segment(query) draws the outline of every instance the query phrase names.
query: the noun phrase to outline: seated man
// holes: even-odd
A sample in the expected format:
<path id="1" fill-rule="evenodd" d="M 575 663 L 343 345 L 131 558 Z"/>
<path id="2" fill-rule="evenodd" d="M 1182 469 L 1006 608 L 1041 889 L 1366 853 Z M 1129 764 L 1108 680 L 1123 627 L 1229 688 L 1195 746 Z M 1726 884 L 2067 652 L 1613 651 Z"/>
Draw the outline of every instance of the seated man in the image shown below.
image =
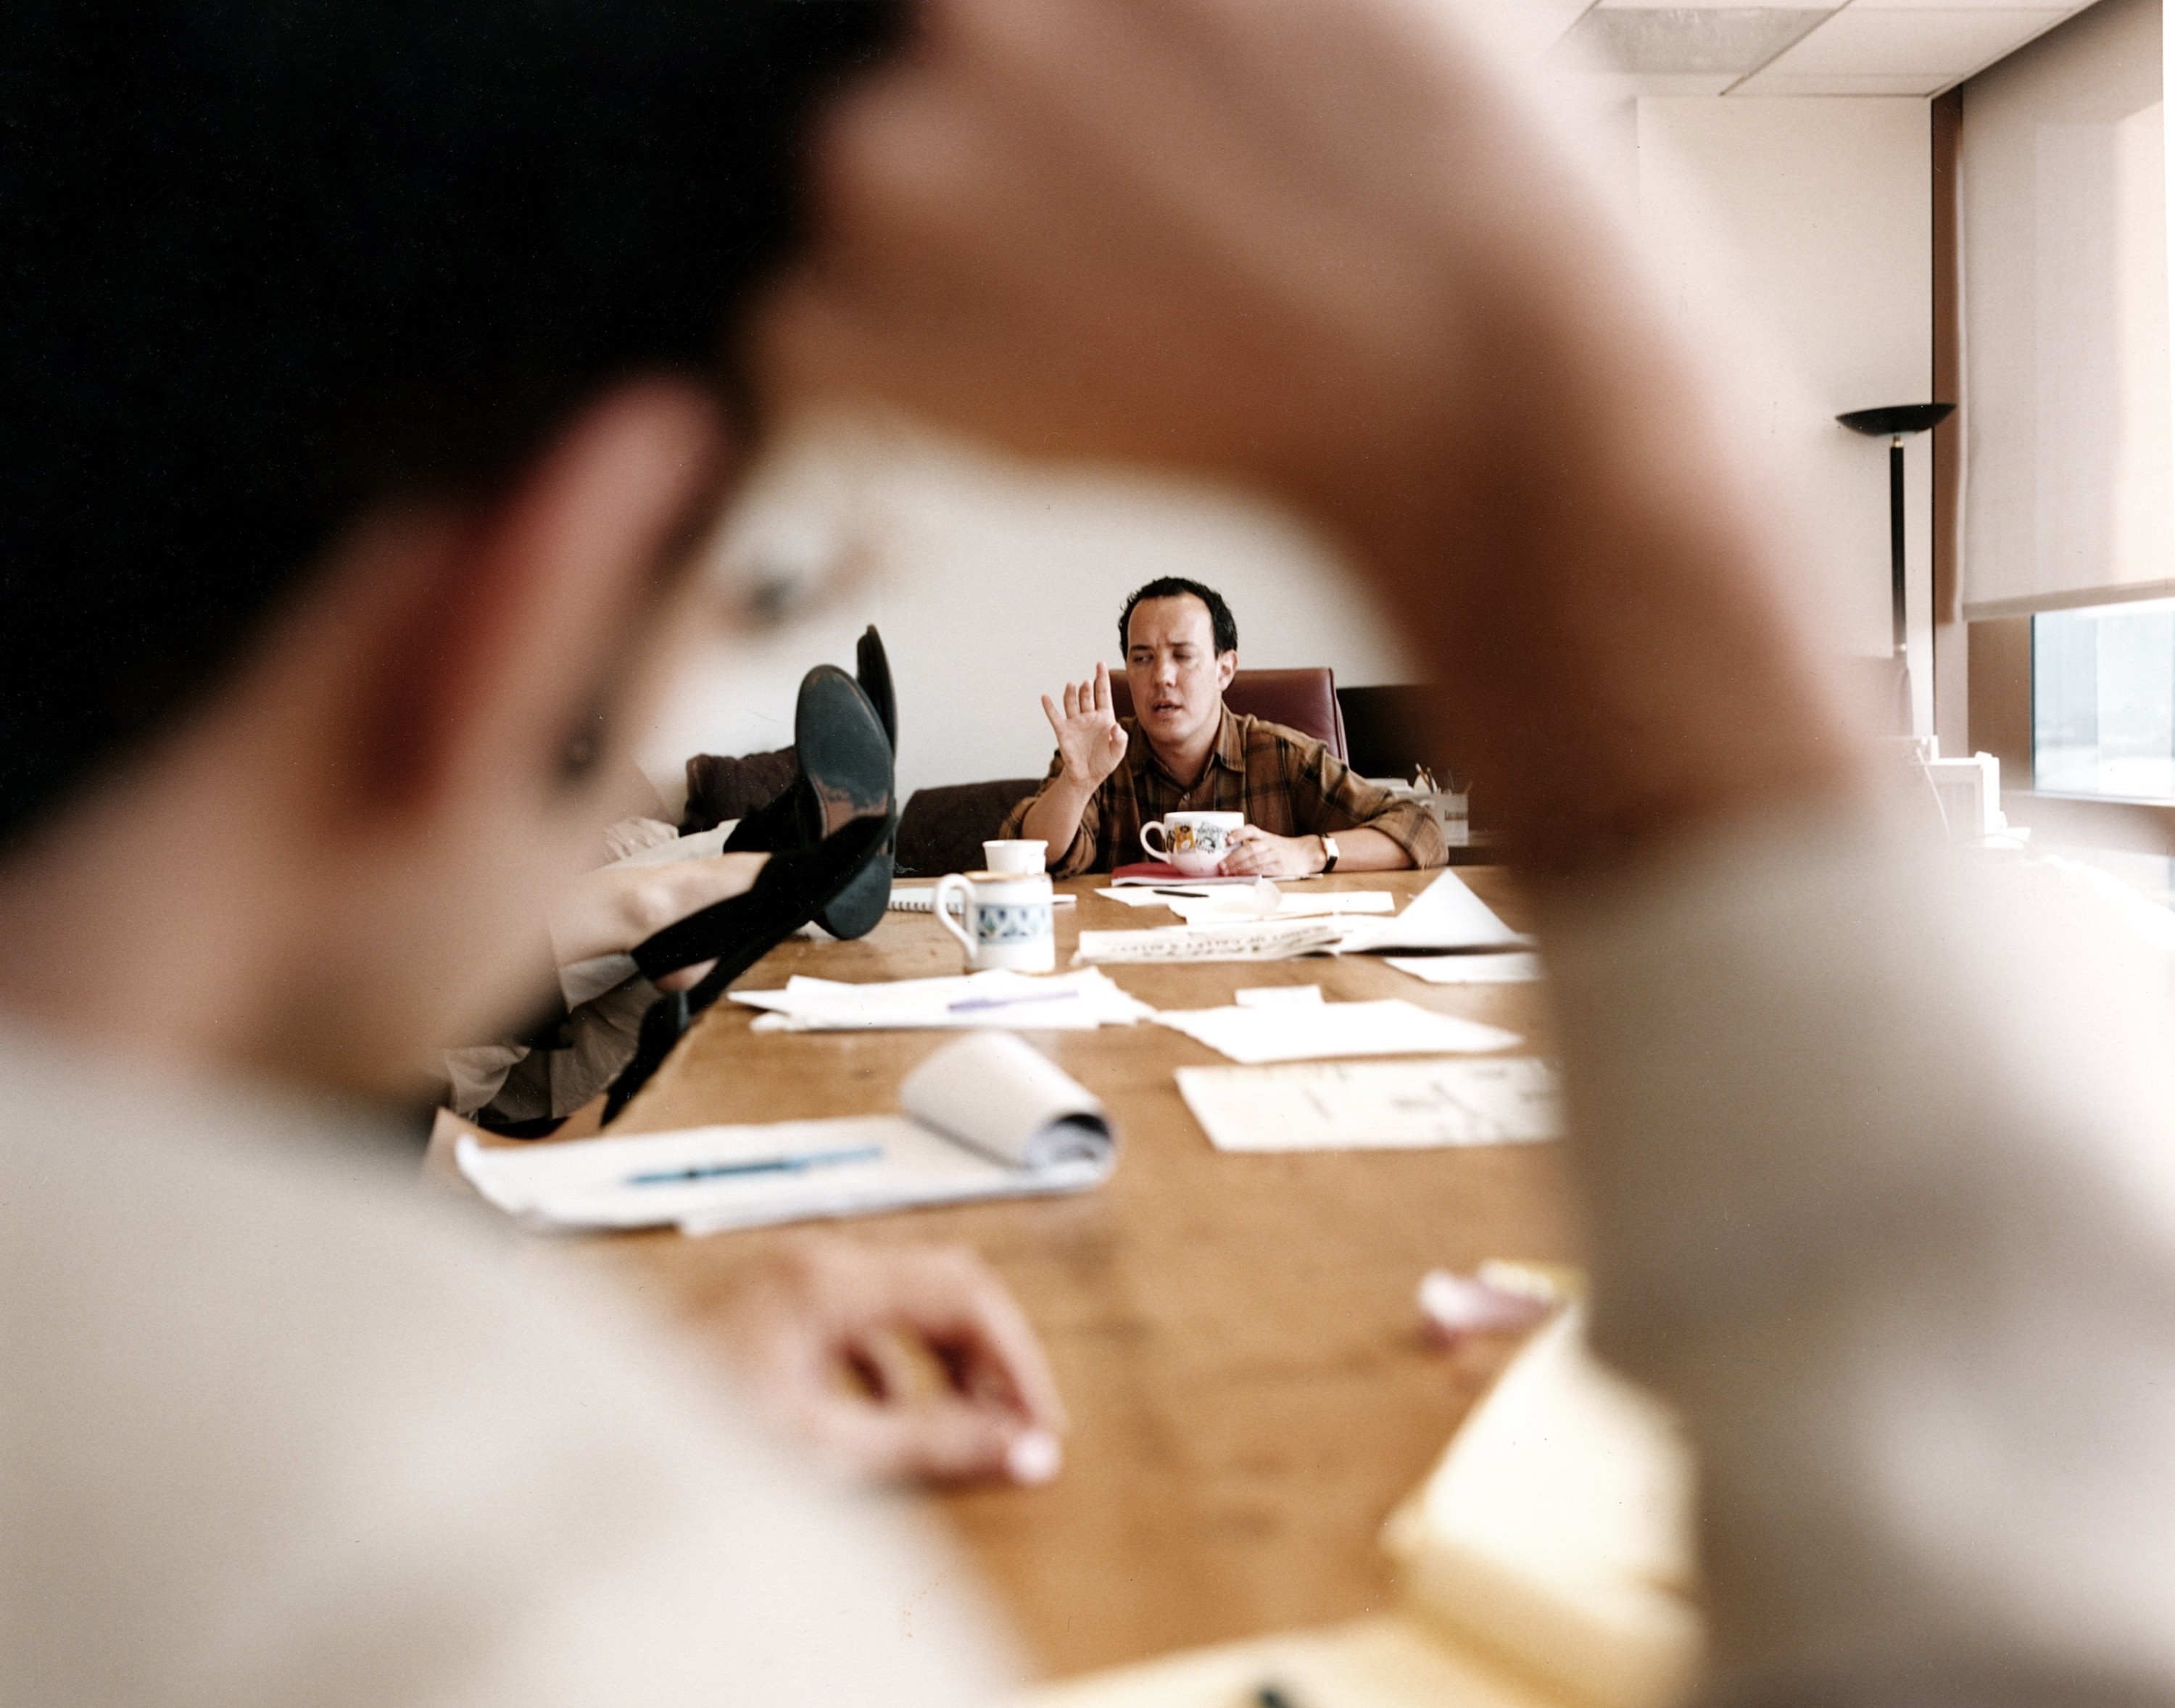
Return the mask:
<path id="1" fill-rule="evenodd" d="M 1045 695 L 1042 703 L 1059 743 L 1042 790 L 1008 814 L 1001 835 L 1046 841 L 1055 876 L 1109 870 L 1146 858 L 1140 827 L 1174 811 L 1240 811 L 1247 818 L 1221 869 L 1225 874 L 1301 877 L 1334 870 L 1372 870 L 1443 865 L 1445 844 L 1440 827 L 1424 809 L 1361 779 L 1320 741 L 1285 726 L 1230 712 L 1222 697 L 1238 667 L 1236 620 L 1218 593 L 1191 579 L 1162 577 L 1135 591 L 1118 619 L 1136 715 L 1115 717 L 1106 668 L 1098 664 L 1093 680 L 1065 687 L 1062 710 Z"/>

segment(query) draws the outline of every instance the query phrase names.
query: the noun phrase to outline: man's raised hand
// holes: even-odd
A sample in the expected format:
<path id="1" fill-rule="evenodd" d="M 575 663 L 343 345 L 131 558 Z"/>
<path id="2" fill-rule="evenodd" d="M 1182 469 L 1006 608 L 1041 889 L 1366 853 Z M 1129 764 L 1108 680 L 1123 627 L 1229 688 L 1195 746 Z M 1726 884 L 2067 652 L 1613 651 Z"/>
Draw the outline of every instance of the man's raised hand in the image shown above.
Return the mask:
<path id="1" fill-rule="evenodd" d="M 1092 786 L 1098 785 L 1116 768 L 1127 751 L 1128 737 L 1115 718 L 1108 668 L 1098 662 L 1093 680 L 1064 686 L 1061 708 L 1047 695 L 1042 697 L 1042 706 L 1055 733 L 1066 774 L 1076 781 Z"/>

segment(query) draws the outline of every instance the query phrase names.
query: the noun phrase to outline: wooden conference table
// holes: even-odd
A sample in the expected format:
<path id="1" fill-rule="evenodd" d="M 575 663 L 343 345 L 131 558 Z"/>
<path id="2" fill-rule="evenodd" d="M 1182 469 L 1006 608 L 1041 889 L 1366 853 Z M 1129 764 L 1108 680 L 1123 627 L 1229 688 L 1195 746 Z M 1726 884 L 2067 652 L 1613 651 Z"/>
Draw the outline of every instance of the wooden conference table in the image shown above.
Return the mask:
<path id="1" fill-rule="evenodd" d="M 961 1240 L 978 1249 L 1010 1284 L 1047 1345 L 1073 1420 L 1064 1473 L 1044 1489 L 975 1488 L 920 1496 L 955 1534 L 1044 1669 L 1058 1676 L 1208 1642 L 1353 1616 L 1386 1605 L 1391 1582 L 1375 1533 L 1394 1503 L 1415 1484 L 1511 1347 L 1487 1340 L 1446 1354 L 1423 1341 L 1413 1299 L 1418 1278 L 1431 1265 L 1467 1269 L 1488 1256 L 1575 1260 L 1578 1247 L 1560 1146 L 1268 1156 L 1217 1153 L 1179 1098 L 1173 1069 L 1223 1059 L 1178 1032 L 1147 1025 L 1027 1035 L 1110 1106 L 1125 1145 L 1114 1179 L 1086 1196 L 903 1213 L 853 1224 L 875 1240 Z M 614 1131 L 888 1110 L 903 1074 L 946 1039 L 936 1033 L 751 1034 L 752 1010 L 722 1001 L 708 1012 Z M 1317 957 L 1268 964 L 1107 968 L 1120 985 L 1159 1008 L 1220 1006 L 1241 984 L 1319 984 L 1328 1000 L 1395 997 L 1517 1030 L 1536 1053 L 1553 1047 L 1540 985 L 1429 986 L 1375 960 Z M 784 945 L 740 982 L 773 989 L 796 971 L 845 980 L 933 976 L 961 970 L 958 949 L 930 915 L 894 912 L 859 943 Z M 705 1272 L 775 1233 L 691 1239 L 670 1233 L 591 1241 L 582 1254 L 650 1288 L 700 1289 Z M 1057 914 L 1060 966 L 1080 930 L 1174 923 L 1172 916 L 1098 898 L 1095 879 L 1062 884 L 1080 900 Z M 1478 867 L 1462 875 L 1514 926 L 1526 913 L 1505 871 Z M 1402 905 L 1433 873 L 1342 875 L 1318 881 L 1335 888 L 1393 890 Z"/>

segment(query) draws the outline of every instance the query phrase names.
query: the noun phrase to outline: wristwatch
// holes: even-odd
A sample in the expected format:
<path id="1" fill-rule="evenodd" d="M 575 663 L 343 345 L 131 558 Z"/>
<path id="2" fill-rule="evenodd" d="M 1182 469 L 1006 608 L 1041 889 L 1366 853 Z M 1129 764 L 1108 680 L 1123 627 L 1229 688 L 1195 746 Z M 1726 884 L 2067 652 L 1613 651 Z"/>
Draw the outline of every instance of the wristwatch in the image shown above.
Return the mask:
<path id="1" fill-rule="evenodd" d="M 1325 875 L 1335 870 L 1341 857 L 1340 850 L 1335 838 L 1324 834 L 1320 836 L 1326 858 L 1321 871 Z"/>

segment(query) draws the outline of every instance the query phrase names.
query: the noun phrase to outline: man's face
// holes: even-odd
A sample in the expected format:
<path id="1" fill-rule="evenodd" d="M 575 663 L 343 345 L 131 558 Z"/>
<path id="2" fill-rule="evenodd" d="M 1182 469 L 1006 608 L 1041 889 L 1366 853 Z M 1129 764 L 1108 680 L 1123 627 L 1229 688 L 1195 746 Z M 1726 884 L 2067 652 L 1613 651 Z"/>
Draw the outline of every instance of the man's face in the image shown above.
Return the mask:
<path id="1" fill-rule="evenodd" d="M 1191 594 L 1142 600 L 1134 607 L 1129 620 L 1126 669 L 1136 716 L 1151 743 L 1159 750 L 1180 750 L 1220 718 L 1223 692 L 1235 670 L 1237 653 L 1217 653 L 1209 610 L 1201 599 Z"/>

